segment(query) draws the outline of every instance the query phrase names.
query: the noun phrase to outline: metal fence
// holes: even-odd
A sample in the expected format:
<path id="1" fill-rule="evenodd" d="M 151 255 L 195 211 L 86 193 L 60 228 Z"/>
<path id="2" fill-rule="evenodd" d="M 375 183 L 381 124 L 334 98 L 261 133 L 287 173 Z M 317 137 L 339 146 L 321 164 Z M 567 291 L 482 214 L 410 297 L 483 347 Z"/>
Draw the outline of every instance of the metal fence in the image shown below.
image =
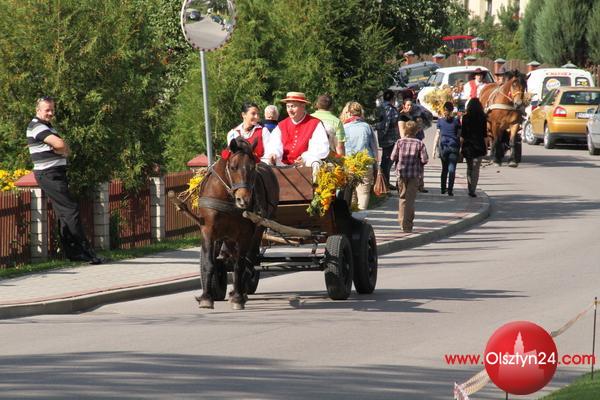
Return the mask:
<path id="1" fill-rule="evenodd" d="M 173 203 L 166 198 L 165 211 L 165 234 L 166 238 L 181 238 L 187 236 L 199 235 L 199 227 L 182 213 L 178 211 Z M 173 173 L 165 176 L 165 192 L 168 196 L 169 191 L 173 191 L 176 195 L 184 191 L 188 188 L 188 182 L 194 174 L 192 171 L 184 171 L 186 172 Z M 191 207 L 188 201 L 188 207 Z"/>
<path id="2" fill-rule="evenodd" d="M 29 262 L 30 258 L 31 209 L 31 193 L 28 191 L 20 191 L 18 192 L 0 192 L 0 268 L 12 267 Z"/>
<path id="3" fill-rule="evenodd" d="M 114 180 L 109 185 L 110 234 L 110 245 L 111 249 L 127 249 L 149 245 L 151 242 L 150 191 L 148 186 L 136 192 L 129 192 L 125 191 L 121 182 Z"/>

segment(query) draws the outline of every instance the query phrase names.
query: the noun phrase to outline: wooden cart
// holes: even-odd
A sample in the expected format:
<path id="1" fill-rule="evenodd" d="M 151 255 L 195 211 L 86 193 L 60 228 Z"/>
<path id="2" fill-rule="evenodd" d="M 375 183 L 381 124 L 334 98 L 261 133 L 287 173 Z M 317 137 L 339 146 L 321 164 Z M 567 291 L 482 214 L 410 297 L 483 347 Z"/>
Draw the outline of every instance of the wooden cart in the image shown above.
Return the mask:
<path id="1" fill-rule="evenodd" d="M 329 297 L 334 300 L 346 300 L 350 294 L 353 282 L 357 292 L 363 294 L 372 293 L 376 286 L 378 262 L 376 238 L 372 227 L 369 223 L 352 217 L 350 207 L 351 192 L 347 190 L 339 192 L 325 216 L 310 216 L 306 211 L 313 197 L 312 172 L 311 167 L 285 167 L 273 169 L 278 179 L 280 188 L 280 199 L 275 218 L 271 220 L 264 219 L 250 212 L 244 212 L 243 216 L 267 228 L 259 254 L 255 255 L 255 272 L 249 280 L 247 287 L 249 295 L 255 293 L 261 271 L 302 271 L 319 270 L 324 271 L 325 283 Z M 224 271 L 232 271 L 233 266 L 223 263 L 219 273 L 215 275 L 213 287 L 216 287 L 215 300 L 223 300 L 226 295 L 227 277 Z M 283 255 L 271 255 L 271 250 L 282 250 L 282 246 L 294 246 L 306 251 L 296 251 Z M 195 218 L 179 200 L 170 193 L 169 197 L 190 217 Z"/>

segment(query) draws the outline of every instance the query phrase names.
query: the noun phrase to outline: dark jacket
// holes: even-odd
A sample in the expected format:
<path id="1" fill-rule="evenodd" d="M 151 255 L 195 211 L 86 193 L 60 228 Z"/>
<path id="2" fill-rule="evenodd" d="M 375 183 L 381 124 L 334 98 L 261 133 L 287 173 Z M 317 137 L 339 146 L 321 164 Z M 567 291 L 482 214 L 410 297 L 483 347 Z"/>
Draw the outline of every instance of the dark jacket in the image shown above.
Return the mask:
<path id="1" fill-rule="evenodd" d="M 474 114 L 470 116 L 467 112 L 462 119 L 462 130 L 461 135 L 463 140 L 462 151 L 463 156 L 470 159 L 485 156 L 487 152 L 487 147 L 485 142 L 485 138 L 487 134 L 487 123 L 485 115 L 480 115 Z"/>
<path id="2" fill-rule="evenodd" d="M 379 146 L 383 148 L 386 147 L 392 147 L 399 138 L 399 130 L 398 126 L 399 114 L 397 109 L 393 105 L 386 101 L 385 100 L 379 110 L 378 122 L 375 125 L 378 137 Z"/>

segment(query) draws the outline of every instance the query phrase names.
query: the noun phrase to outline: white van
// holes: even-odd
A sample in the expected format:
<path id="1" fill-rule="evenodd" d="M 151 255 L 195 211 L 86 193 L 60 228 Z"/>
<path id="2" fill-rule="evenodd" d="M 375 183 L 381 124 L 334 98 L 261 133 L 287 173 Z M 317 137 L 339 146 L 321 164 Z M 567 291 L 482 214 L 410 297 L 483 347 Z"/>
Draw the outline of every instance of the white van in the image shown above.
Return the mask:
<path id="1" fill-rule="evenodd" d="M 526 110 L 528 117 L 531 113 L 531 109 L 536 107 L 550 90 L 563 86 L 595 87 L 592 75 L 588 71 L 572 68 L 541 68 L 536 70 L 529 72 L 527 81 L 528 91 L 532 96 L 530 105 Z"/>
<path id="2" fill-rule="evenodd" d="M 483 81 L 487 83 L 495 82 L 491 72 L 486 67 L 475 65 L 471 66 L 461 66 L 441 68 L 437 69 L 429 78 L 425 87 L 419 91 L 417 98 L 419 103 L 432 113 L 435 117 L 439 117 L 433 106 L 424 100 L 426 95 L 436 89 L 445 85 L 450 86 L 454 86 L 459 79 L 463 81 L 465 85 L 473 73 L 479 68 L 484 74 Z"/>

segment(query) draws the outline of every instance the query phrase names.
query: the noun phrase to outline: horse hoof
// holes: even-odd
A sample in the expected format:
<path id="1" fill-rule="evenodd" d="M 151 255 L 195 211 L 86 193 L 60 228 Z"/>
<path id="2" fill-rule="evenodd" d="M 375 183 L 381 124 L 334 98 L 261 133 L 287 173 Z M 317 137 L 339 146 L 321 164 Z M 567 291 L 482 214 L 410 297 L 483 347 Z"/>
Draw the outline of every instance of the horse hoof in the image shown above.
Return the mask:
<path id="1" fill-rule="evenodd" d="M 232 301 L 231 306 L 233 310 L 243 310 L 245 309 L 245 305 L 242 303 L 233 303 Z"/>
<path id="2" fill-rule="evenodd" d="M 200 297 L 195 297 L 196 300 L 199 304 L 199 308 L 214 309 L 214 301 L 212 300 L 204 299 Z"/>

